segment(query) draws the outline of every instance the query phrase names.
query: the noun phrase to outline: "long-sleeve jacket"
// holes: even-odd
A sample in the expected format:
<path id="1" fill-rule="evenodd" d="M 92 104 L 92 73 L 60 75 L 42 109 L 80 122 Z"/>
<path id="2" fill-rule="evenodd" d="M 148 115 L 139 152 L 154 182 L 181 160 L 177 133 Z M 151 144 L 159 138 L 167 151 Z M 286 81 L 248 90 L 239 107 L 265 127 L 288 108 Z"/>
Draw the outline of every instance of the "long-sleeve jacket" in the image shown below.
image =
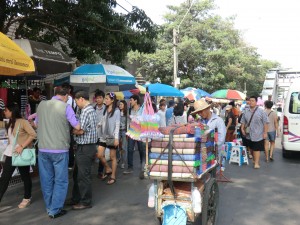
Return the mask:
<path id="1" fill-rule="evenodd" d="M 115 139 L 119 139 L 120 121 L 120 110 L 118 109 L 116 109 L 112 117 L 110 117 L 110 114 L 106 111 L 105 115 L 101 118 L 101 120 L 98 125 L 99 127 L 100 141 L 105 143 L 106 137 L 114 137 Z M 108 122 L 108 128 L 106 128 L 107 124 L 107 120 Z M 106 132 L 107 131 L 109 132 Z"/>
<path id="2" fill-rule="evenodd" d="M 16 136 L 17 130 L 19 126 L 20 125 L 18 137 L 17 142 L 17 144 L 22 145 L 24 148 L 28 146 L 24 146 L 24 142 L 29 138 L 27 137 L 32 137 L 34 140 L 37 136 L 35 131 L 32 127 L 27 120 L 23 119 L 17 119 L 14 127 L 13 132 L 14 137 Z M 5 126 L 4 122 L 1 122 L 0 124 L 0 128 L 2 128 Z"/>

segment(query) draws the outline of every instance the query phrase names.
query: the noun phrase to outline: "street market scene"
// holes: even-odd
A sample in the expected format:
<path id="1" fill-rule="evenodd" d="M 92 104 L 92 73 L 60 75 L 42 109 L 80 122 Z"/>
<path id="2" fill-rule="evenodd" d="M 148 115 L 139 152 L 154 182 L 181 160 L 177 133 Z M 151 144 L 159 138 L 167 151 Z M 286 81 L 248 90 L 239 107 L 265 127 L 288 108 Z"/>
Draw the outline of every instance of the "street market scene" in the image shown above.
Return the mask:
<path id="1" fill-rule="evenodd" d="M 129 0 L 30 1 L 16 0 L 3 2 L 0 7 L 0 224 L 29 225 L 57 224 L 192 225 L 298 225 L 300 220 L 299 208 L 300 182 L 297 178 L 300 163 L 300 71 L 298 66 L 296 48 L 289 48 L 294 42 L 279 36 L 265 42 L 264 31 L 272 33 L 277 10 L 284 8 L 293 11 L 296 7 L 282 3 L 262 4 L 256 0 L 242 2 L 235 0 L 228 4 L 221 0 L 167 0 L 163 1 Z M 277 25 L 289 30 L 284 24 L 299 20 L 297 13 L 289 13 Z M 248 13 L 257 9 L 257 15 Z M 278 47 L 287 44 L 286 48 Z"/>

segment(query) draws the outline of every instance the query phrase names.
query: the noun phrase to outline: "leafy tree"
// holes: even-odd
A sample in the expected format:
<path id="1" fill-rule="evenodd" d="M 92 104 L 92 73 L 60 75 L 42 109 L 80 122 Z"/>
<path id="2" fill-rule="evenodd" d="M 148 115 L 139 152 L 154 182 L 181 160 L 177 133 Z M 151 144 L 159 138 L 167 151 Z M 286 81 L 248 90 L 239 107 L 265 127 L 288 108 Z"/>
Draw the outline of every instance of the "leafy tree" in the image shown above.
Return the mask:
<path id="1" fill-rule="evenodd" d="M 248 93 L 257 94 L 261 92 L 263 80 L 267 69 L 272 67 L 277 63 L 265 63 L 262 68 L 262 61 L 255 48 L 251 47 L 244 43 L 240 32 L 234 28 L 234 17 L 224 19 L 213 13 L 214 7 L 214 0 L 203 0 L 195 2 L 184 19 L 185 14 L 190 5 L 190 1 L 183 3 L 179 6 L 170 6 L 168 7 L 172 12 L 165 15 L 166 23 L 162 25 L 163 31 L 158 37 L 157 42 L 157 48 L 155 53 L 145 54 L 137 52 L 129 52 L 128 57 L 130 62 L 139 62 L 138 72 L 145 74 L 147 79 L 154 82 L 159 76 L 163 83 L 173 84 L 173 29 L 179 29 L 177 50 L 178 56 L 178 75 L 181 79 L 180 89 L 189 86 L 200 88 L 210 92 L 220 89 L 227 88 L 243 91 L 245 82 L 247 85 Z"/>
<path id="2" fill-rule="evenodd" d="M 84 62 L 93 62 L 99 57 L 113 63 L 121 63 L 130 50 L 144 52 L 153 52 L 156 46 L 154 40 L 157 35 L 158 28 L 147 16 L 143 10 L 133 7 L 132 11 L 127 14 L 120 14 L 114 11 L 117 3 L 115 0 L 59 0 L 55 1 L 49 0 L 0 0 L 0 31 L 4 33 L 8 33 L 10 27 L 16 26 L 15 38 L 26 38 L 51 44 L 55 43 L 60 45 L 64 51 Z"/>

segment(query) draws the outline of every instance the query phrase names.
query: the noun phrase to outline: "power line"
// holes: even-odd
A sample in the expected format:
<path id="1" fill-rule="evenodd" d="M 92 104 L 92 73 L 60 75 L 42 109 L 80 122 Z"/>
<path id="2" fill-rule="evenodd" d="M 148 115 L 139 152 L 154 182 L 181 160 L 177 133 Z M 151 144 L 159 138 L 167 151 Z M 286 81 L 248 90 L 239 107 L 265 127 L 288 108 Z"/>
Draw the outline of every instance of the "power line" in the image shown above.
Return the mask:
<path id="1" fill-rule="evenodd" d="M 133 7 L 134 7 L 129 1 L 125 0 L 127 3 Z"/>
<path id="2" fill-rule="evenodd" d="M 115 1 L 117 5 L 127 12 L 130 13 L 126 8 L 121 5 L 116 1 Z"/>
<path id="3" fill-rule="evenodd" d="M 183 18 L 179 24 L 177 28 L 177 29 L 179 33 L 179 28 L 187 15 L 189 12 L 194 2 L 195 1 L 192 1 L 189 8 Z"/>

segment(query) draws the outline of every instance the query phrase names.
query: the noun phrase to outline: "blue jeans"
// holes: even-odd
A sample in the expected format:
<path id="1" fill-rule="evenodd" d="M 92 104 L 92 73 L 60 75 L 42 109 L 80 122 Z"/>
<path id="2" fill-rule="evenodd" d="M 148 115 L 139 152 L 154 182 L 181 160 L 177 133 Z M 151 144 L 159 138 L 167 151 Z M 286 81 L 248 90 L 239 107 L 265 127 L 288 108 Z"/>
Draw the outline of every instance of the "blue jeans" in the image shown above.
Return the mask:
<path id="1" fill-rule="evenodd" d="M 143 163 L 145 163 L 146 153 L 145 144 L 143 142 L 134 140 L 130 138 L 128 138 L 128 168 L 131 169 L 133 168 L 133 155 L 135 143 L 137 142 L 138 149 L 140 158 L 140 161 L 142 169 L 143 169 Z"/>
<path id="2" fill-rule="evenodd" d="M 64 153 L 54 153 L 38 152 L 38 162 L 41 187 L 48 215 L 54 215 L 60 212 L 64 205 L 68 190 L 68 168 L 69 154 L 68 152 Z"/>
<path id="3" fill-rule="evenodd" d="M 120 134 L 119 132 L 120 135 L 119 140 L 121 140 L 122 146 L 119 146 L 119 150 L 121 151 L 119 151 L 121 154 L 121 163 L 124 163 L 125 165 L 127 158 L 128 160 L 127 153 L 127 142 L 126 131 L 124 130 L 120 130 Z"/>

